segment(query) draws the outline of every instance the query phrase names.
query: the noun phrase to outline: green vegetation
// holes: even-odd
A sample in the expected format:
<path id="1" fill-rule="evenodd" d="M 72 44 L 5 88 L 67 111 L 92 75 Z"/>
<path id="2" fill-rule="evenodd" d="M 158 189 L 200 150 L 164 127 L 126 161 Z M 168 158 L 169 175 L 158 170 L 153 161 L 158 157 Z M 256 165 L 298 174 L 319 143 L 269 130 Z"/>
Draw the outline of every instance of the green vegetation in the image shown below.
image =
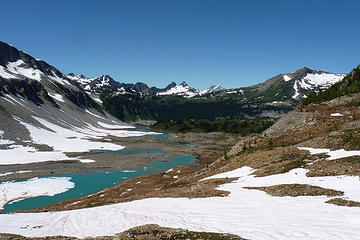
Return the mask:
<path id="1" fill-rule="evenodd" d="M 308 105 L 312 103 L 318 103 L 331 100 L 338 97 L 345 95 L 348 95 L 354 93 L 360 92 L 360 66 L 356 68 L 340 82 L 336 83 L 328 89 L 324 91 L 321 91 L 317 93 L 314 93 L 308 96 L 302 103 L 304 105 Z"/>
<path id="2" fill-rule="evenodd" d="M 274 120 L 265 118 L 260 119 L 248 120 L 218 120 L 212 121 L 204 119 L 191 119 L 186 118 L 182 119 L 174 120 L 169 120 L 159 121 L 151 127 L 158 130 L 163 130 L 171 132 L 206 132 L 204 133 L 213 132 L 222 132 L 239 134 L 243 136 L 248 135 L 252 133 L 260 133 L 269 127 L 274 123 Z"/>
<path id="3" fill-rule="evenodd" d="M 4 107 L 1 105 L 0 106 L 0 111 L 6 112 L 4 111 L 6 111 Z"/>
<path id="4" fill-rule="evenodd" d="M 243 119 L 249 116 L 256 116 L 267 110 L 270 111 L 280 111 L 285 112 L 289 111 L 294 107 L 290 106 L 274 106 L 258 103 L 244 103 L 243 100 L 229 98 L 229 99 L 194 98 L 190 99 L 178 96 L 144 96 L 137 94 L 116 94 L 115 90 L 108 88 L 104 88 L 101 92 L 100 97 L 103 102 L 104 109 L 121 120 L 126 121 L 141 119 L 149 119 L 158 121 L 173 120 L 186 118 L 214 120 L 219 119 Z"/>
<path id="5" fill-rule="evenodd" d="M 241 238 L 233 235 L 229 235 L 218 233 L 200 232 L 185 231 L 187 232 L 180 233 L 176 233 L 172 235 L 170 239 L 195 239 L 214 240 L 228 240 L 243 239 Z"/>
<path id="6" fill-rule="evenodd" d="M 345 130 L 343 134 L 339 136 L 344 143 L 348 144 L 351 149 L 355 150 L 359 150 L 360 148 L 360 130 L 358 127 L 357 129 L 353 129 Z"/>

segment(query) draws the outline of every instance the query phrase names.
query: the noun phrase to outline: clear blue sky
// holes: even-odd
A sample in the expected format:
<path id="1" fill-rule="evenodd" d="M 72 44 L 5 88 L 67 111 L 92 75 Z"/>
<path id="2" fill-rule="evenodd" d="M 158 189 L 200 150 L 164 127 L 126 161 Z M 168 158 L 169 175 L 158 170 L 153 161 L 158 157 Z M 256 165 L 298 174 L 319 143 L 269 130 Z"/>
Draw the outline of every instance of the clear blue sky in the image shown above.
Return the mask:
<path id="1" fill-rule="evenodd" d="M 214 84 L 220 84 L 227 88 L 246 86 L 260 82 L 280 73 L 290 72 L 305 66 L 315 69 L 335 72 L 346 73 L 359 64 L 360 48 L 360 1 L 304 0 L 300 1 L 290 0 L 278 1 L 262 0 L 235 1 L 225 0 L 174 0 L 84 1 L 59 1 L 17 1 L 1 1 L 0 27 L 0 40 L 11 44 L 37 58 L 43 59 L 64 73 L 73 72 L 92 77 L 103 74 L 108 74 L 118 81 L 127 82 L 142 81 L 152 86 L 164 87 L 171 81 L 179 82 L 184 81 L 197 88 L 204 88 Z"/>

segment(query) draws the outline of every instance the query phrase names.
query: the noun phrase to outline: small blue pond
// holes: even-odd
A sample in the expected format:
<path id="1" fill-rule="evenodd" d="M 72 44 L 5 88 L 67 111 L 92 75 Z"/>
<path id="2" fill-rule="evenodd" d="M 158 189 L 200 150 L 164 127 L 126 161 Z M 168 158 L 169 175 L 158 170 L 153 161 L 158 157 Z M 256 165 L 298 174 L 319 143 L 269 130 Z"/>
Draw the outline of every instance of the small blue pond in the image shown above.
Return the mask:
<path id="1" fill-rule="evenodd" d="M 10 204 L 5 204 L 3 211 L 8 212 L 19 210 L 38 208 L 66 200 L 98 192 L 105 188 L 113 186 L 129 178 L 162 172 L 177 166 L 190 165 L 197 165 L 195 155 L 189 154 L 180 156 L 176 156 L 168 159 L 157 159 L 150 163 L 142 167 L 130 169 L 123 169 L 119 171 L 112 172 L 77 174 L 63 174 L 51 175 L 51 177 L 71 177 L 71 181 L 75 183 L 75 187 L 64 193 L 53 196 L 52 197 L 46 196 L 31 198 Z M 163 152 L 160 148 L 156 149 L 132 150 L 126 150 L 129 152 L 124 152 L 120 154 L 130 154 L 139 153 L 134 151 L 152 152 L 153 153 Z M 25 181 L 28 179 L 21 179 L 20 181 Z"/>

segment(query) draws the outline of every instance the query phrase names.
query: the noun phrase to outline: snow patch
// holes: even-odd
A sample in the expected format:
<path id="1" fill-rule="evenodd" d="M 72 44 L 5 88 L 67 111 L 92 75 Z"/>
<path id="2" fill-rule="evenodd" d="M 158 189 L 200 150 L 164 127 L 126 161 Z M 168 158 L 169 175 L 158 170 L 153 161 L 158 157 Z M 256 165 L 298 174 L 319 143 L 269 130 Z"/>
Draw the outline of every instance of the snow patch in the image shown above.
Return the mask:
<path id="1" fill-rule="evenodd" d="M 0 65 L 0 76 L 3 78 L 9 79 L 16 78 L 16 76 L 11 72 L 7 70 L 7 69 Z"/>
<path id="2" fill-rule="evenodd" d="M 216 86 L 212 86 L 206 89 L 200 91 L 199 94 L 200 96 L 208 94 L 217 92 L 226 90 L 221 86 L 219 85 L 214 85 Z"/>
<path id="3" fill-rule="evenodd" d="M 0 176 L 6 176 L 15 174 L 19 174 L 33 172 L 30 170 L 24 170 L 26 171 L 21 171 L 11 172 L 1 173 Z"/>
<path id="4" fill-rule="evenodd" d="M 87 159 L 80 159 L 78 160 L 82 163 L 90 163 L 97 162 L 95 160 Z"/>
<path id="5" fill-rule="evenodd" d="M 360 156 L 360 151 L 357 150 L 347 151 L 343 149 L 336 150 L 324 149 L 318 148 L 302 147 L 298 147 L 298 149 L 302 150 L 306 150 L 310 152 L 310 154 L 319 154 L 324 153 L 330 156 L 330 157 L 327 158 L 327 160 L 332 160 L 349 157 L 354 156 Z"/>
<path id="6" fill-rule="evenodd" d="M 231 192 L 227 197 L 194 198 L 152 198 L 91 208 L 58 212 L 0 214 L 0 232 L 14 233 L 30 237 L 63 235 L 81 238 L 111 235 L 121 232 L 133 227 L 152 223 L 166 227 L 183 228 L 194 231 L 226 232 L 236 234 L 244 238 L 255 239 L 360 239 L 360 208 L 342 207 L 324 203 L 331 197 L 321 196 L 277 197 L 271 196 L 262 191 L 245 189 L 244 187 L 270 186 L 280 184 L 305 184 L 344 191 L 344 198 L 360 201 L 360 182 L 357 176 L 306 177 L 307 170 L 299 168 L 286 173 L 262 177 L 254 177 L 251 173 L 255 170 L 246 166 L 227 173 L 218 174 L 212 177 L 236 177 L 238 180 L 222 185 L 218 189 Z M 41 224 L 42 228 L 33 228 Z"/>
<path id="7" fill-rule="evenodd" d="M 23 67 L 25 64 L 22 59 L 17 61 L 8 63 L 6 66 L 8 70 L 15 74 L 19 74 L 31 79 L 38 80 L 36 81 L 41 81 L 41 80 L 44 75 L 44 73 L 37 69 Z"/>
<path id="8" fill-rule="evenodd" d="M 60 102 L 65 102 L 65 101 L 62 96 L 62 95 L 57 93 L 51 94 L 53 93 L 48 93 L 50 97 L 51 97 Z"/>
<path id="9" fill-rule="evenodd" d="M 283 75 L 283 78 L 285 82 L 290 81 L 292 78 L 287 75 Z"/>
<path id="10" fill-rule="evenodd" d="M 97 122 L 99 126 L 100 125 L 102 127 L 109 129 L 121 129 L 128 128 L 126 129 L 131 128 L 136 128 L 132 126 L 121 125 L 113 124 L 109 124 L 101 122 Z"/>
<path id="11" fill-rule="evenodd" d="M 188 97 L 190 98 L 195 96 L 198 95 L 198 91 L 190 87 L 185 83 L 183 82 L 184 83 L 175 86 L 168 90 L 163 92 L 160 92 L 156 95 L 177 95 L 181 96 Z"/>
<path id="12" fill-rule="evenodd" d="M 40 196 L 53 196 L 57 194 L 65 192 L 74 187 L 76 185 L 69 180 L 72 178 L 66 177 L 51 177 L 49 178 L 33 178 L 26 181 L 18 182 L 11 181 L 0 183 L 0 209 L 2 209 L 6 203 L 12 203 L 23 200 L 29 198 Z"/>

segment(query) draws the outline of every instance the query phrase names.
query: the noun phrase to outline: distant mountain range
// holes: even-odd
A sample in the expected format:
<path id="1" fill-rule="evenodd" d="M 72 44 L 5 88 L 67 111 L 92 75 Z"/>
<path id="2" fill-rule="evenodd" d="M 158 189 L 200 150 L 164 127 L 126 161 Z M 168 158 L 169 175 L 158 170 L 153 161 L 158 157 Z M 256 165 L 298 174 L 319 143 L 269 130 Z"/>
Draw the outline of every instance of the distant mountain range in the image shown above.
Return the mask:
<path id="1" fill-rule="evenodd" d="M 75 74 L 71 73 L 66 75 L 44 61 L 36 59 L 29 55 L 5 43 L 0 42 L 0 96 L 14 96 L 21 97 L 39 106 L 49 104 L 58 109 L 64 108 L 64 104 L 69 105 L 74 104 L 84 110 L 92 109 L 97 112 L 105 114 L 104 105 L 100 97 L 101 92 L 106 88 L 111 89 L 112 96 L 124 96 L 121 101 L 127 101 L 121 103 L 119 99 L 115 102 L 123 113 L 115 115 L 121 118 L 129 113 L 133 118 L 152 117 L 160 118 L 160 115 L 173 111 L 172 117 L 181 117 L 180 114 L 187 111 L 195 113 L 187 116 L 205 117 L 209 119 L 269 117 L 278 117 L 291 109 L 310 94 L 324 90 L 343 79 L 346 75 L 331 73 L 303 68 L 290 73 L 280 74 L 267 80 L 262 83 L 247 87 L 226 89 L 218 85 L 202 90 L 198 90 L 190 86 L 185 82 L 178 84 L 172 82 L 164 88 L 150 87 L 146 84 L 141 82 L 135 83 L 125 83 L 117 81 L 108 75 L 104 75 L 93 78 L 88 78 L 81 74 Z M 183 97 L 187 99 L 186 104 L 181 100 L 157 102 L 154 106 L 153 97 L 164 98 L 169 97 Z M 115 109 L 115 103 L 110 99 L 111 95 L 108 94 L 105 110 Z M 178 104 L 179 109 L 167 109 L 172 104 Z M 166 104 L 166 109 L 161 104 Z M 132 95 L 137 97 L 128 97 Z"/>
<path id="2" fill-rule="evenodd" d="M 88 92 L 95 92 L 104 87 L 110 87 L 118 90 L 117 94 L 128 94 L 135 93 L 147 95 L 170 96 L 182 96 L 188 98 L 201 97 L 211 95 L 214 97 L 236 96 L 245 100 L 280 101 L 293 101 L 297 102 L 305 98 L 313 92 L 317 92 L 328 88 L 335 83 L 343 79 L 347 75 L 314 70 L 305 67 L 290 73 L 280 74 L 267 80 L 263 83 L 247 87 L 226 89 L 219 85 L 212 86 L 203 90 L 198 90 L 190 86 L 185 82 L 178 84 L 172 82 L 164 88 L 150 87 L 146 84 L 141 82 L 133 83 L 124 83 L 116 81 L 108 75 L 104 75 L 93 78 L 88 78 L 81 74 L 77 75 L 71 73 L 66 75 L 67 78 L 76 81 Z"/>
<path id="3" fill-rule="evenodd" d="M 172 95 L 188 97 L 200 96 L 220 91 L 224 91 L 225 89 L 219 85 L 213 86 L 203 90 L 198 90 L 191 87 L 184 81 L 178 85 L 174 81 L 164 88 L 150 87 L 146 84 L 141 82 L 138 82 L 134 84 L 128 83 L 124 83 L 116 81 L 108 75 L 103 75 L 98 77 L 92 78 L 88 78 L 81 74 L 76 74 L 70 73 L 65 76 L 70 79 L 76 81 L 87 91 L 95 91 L 95 92 L 104 87 L 109 87 L 114 88 L 119 90 L 119 93 L 136 93 L 150 95 L 160 95 L 158 96 Z"/>

